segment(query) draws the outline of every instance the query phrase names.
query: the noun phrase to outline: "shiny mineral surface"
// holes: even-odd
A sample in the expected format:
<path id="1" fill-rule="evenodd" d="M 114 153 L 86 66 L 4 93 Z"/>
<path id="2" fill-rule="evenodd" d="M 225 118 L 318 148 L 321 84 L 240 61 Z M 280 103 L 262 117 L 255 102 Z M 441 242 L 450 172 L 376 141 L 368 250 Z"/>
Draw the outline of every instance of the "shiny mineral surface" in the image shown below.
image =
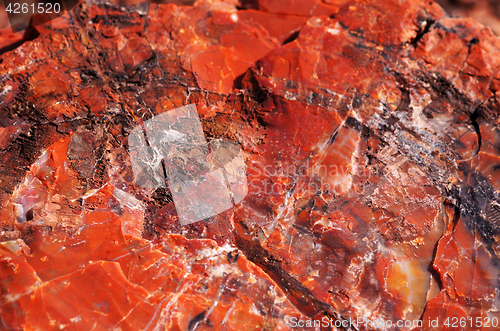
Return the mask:
<path id="1" fill-rule="evenodd" d="M 128 7 L 86 2 L 65 16 L 37 27 L 37 34 L 19 46 L 20 36 L 0 35 L 0 122 L 0 329 L 13 330 L 284 330 L 326 319 L 329 325 L 315 325 L 315 329 L 372 330 L 389 328 L 367 321 L 400 322 L 396 330 L 494 330 L 500 321 L 499 273 L 500 233 L 500 42 L 490 30 L 469 19 L 452 19 L 430 1 L 357 1 L 327 0 L 273 1 L 199 0 L 193 6 L 145 4 Z M 248 193 L 232 208 L 203 221 L 181 226 L 169 188 L 143 188 L 135 180 L 128 151 L 128 134 L 140 124 L 158 115 L 189 104 L 195 104 L 207 140 L 223 139 L 240 145 L 246 169 Z"/>

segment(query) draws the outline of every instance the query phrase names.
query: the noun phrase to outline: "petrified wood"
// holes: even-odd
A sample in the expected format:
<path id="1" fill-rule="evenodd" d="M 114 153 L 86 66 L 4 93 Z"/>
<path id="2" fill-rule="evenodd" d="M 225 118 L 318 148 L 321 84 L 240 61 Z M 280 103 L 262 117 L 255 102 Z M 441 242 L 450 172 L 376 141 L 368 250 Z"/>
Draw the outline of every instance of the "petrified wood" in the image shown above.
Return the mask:
<path id="1" fill-rule="evenodd" d="M 260 0 L 256 1 L 201 0 L 190 6 L 143 4 L 128 7 L 85 3 L 61 18 L 37 27 L 38 35 L 0 56 L 0 200 L 2 204 L 0 230 L 0 326 L 8 330 L 209 330 L 291 329 L 294 323 L 328 320 L 346 330 L 372 330 L 378 327 L 369 321 L 409 322 L 394 329 L 447 329 L 445 322 L 465 321 L 464 330 L 491 329 L 499 314 L 500 192 L 500 133 L 499 128 L 500 42 L 488 29 L 469 19 L 452 19 L 431 1 Z M 128 136 L 134 128 L 158 115 L 189 104 L 196 106 L 206 138 L 236 142 L 243 151 L 248 187 L 247 197 L 230 209 L 204 221 L 181 226 L 169 188 L 144 188 L 136 182 L 131 165 Z"/>

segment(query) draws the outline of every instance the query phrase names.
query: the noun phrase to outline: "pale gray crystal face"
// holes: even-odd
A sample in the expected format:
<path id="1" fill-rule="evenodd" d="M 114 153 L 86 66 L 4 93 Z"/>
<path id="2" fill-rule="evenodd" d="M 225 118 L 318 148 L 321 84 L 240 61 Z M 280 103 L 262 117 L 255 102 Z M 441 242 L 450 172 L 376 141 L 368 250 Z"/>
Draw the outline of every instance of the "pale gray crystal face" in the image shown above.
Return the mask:
<path id="1" fill-rule="evenodd" d="M 128 140 L 130 157 L 135 180 L 137 184 L 145 188 L 157 188 L 166 187 L 164 172 L 161 163 L 162 159 L 155 149 L 148 146 L 145 139 L 142 126 L 137 126 L 129 135 Z"/>
<path id="2" fill-rule="evenodd" d="M 235 204 L 241 202 L 248 192 L 248 187 L 246 177 L 246 170 L 241 147 L 236 143 L 227 141 L 215 140 L 210 142 L 210 148 L 212 152 L 212 161 L 215 167 L 224 169 L 225 178 L 229 186 L 230 194 L 232 195 L 232 199 Z"/>
<path id="3" fill-rule="evenodd" d="M 192 104 L 174 109 L 154 117 L 132 130 L 128 138 L 132 167 L 136 183 L 142 187 L 151 189 L 165 187 L 167 182 L 171 192 L 181 224 L 185 225 L 212 217 L 230 208 L 235 204 L 241 202 L 248 192 L 245 167 L 242 151 L 239 145 L 231 142 L 217 140 L 207 143 L 195 105 Z"/>

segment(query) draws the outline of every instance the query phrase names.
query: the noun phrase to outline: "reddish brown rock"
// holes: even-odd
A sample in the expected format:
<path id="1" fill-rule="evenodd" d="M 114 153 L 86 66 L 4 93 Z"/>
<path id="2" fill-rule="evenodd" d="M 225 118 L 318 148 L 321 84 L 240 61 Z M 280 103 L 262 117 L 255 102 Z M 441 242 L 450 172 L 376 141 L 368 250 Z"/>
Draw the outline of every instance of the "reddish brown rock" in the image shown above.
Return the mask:
<path id="1" fill-rule="evenodd" d="M 440 4 L 451 16 L 458 17 L 469 17 L 480 23 L 490 27 L 497 36 L 500 34 L 500 5 L 497 1 L 491 0 L 437 0 L 436 2 Z"/>
<path id="2" fill-rule="evenodd" d="M 68 15 L 37 28 L 40 36 L 2 55 L 0 62 L 1 237 L 0 250 L 0 320 L 4 329 L 89 329 L 98 324 L 104 329 L 290 329 L 299 318 L 304 323 L 325 319 L 351 330 L 377 330 L 377 325 L 365 321 L 404 322 L 398 329 L 445 329 L 456 321 L 467 330 L 480 329 L 479 324 L 498 322 L 498 263 L 500 227 L 499 57 L 500 41 L 487 29 L 470 20 L 448 18 L 436 4 L 423 1 L 298 1 L 206 1 L 189 6 L 143 4 L 133 7 L 83 4 Z M 209 219 L 184 226 L 180 223 L 169 188 L 143 188 L 135 181 L 128 152 L 128 135 L 135 127 L 157 115 L 190 103 L 196 106 L 206 138 L 234 141 L 243 148 L 249 194 L 236 206 Z M 437 327 L 429 323 L 439 318 Z"/>

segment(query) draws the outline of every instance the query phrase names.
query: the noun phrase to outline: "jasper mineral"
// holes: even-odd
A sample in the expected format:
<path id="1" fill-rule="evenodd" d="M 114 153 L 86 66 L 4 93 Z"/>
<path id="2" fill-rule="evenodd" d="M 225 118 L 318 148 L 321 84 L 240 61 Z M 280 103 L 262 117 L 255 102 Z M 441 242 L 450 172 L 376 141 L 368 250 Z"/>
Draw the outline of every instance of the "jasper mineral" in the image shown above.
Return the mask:
<path id="1" fill-rule="evenodd" d="M 400 330 L 427 329 L 495 330 L 499 323 L 500 185 L 500 41 L 490 30 L 471 20 L 450 18 L 432 1 L 262 0 L 200 0 L 190 6 L 145 3 L 126 7 L 91 1 L 50 22 L 35 27 L 36 31 L 0 56 L 0 290 L 0 328 L 8 330 L 288 330 L 301 323 L 318 329 L 371 330 L 382 328 L 376 323 L 351 323 L 347 321 L 379 321 Z M 132 168 L 129 133 L 158 116 L 190 104 L 197 110 L 202 135 L 208 142 L 225 141 L 239 145 L 247 186 L 240 202 L 233 197 L 231 207 L 192 224 L 181 224 L 172 185 L 142 186 Z M 197 168 L 193 158 L 181 158 L 183 169 Z M 328 326 L 314 324 L 327 319 Z"/>

